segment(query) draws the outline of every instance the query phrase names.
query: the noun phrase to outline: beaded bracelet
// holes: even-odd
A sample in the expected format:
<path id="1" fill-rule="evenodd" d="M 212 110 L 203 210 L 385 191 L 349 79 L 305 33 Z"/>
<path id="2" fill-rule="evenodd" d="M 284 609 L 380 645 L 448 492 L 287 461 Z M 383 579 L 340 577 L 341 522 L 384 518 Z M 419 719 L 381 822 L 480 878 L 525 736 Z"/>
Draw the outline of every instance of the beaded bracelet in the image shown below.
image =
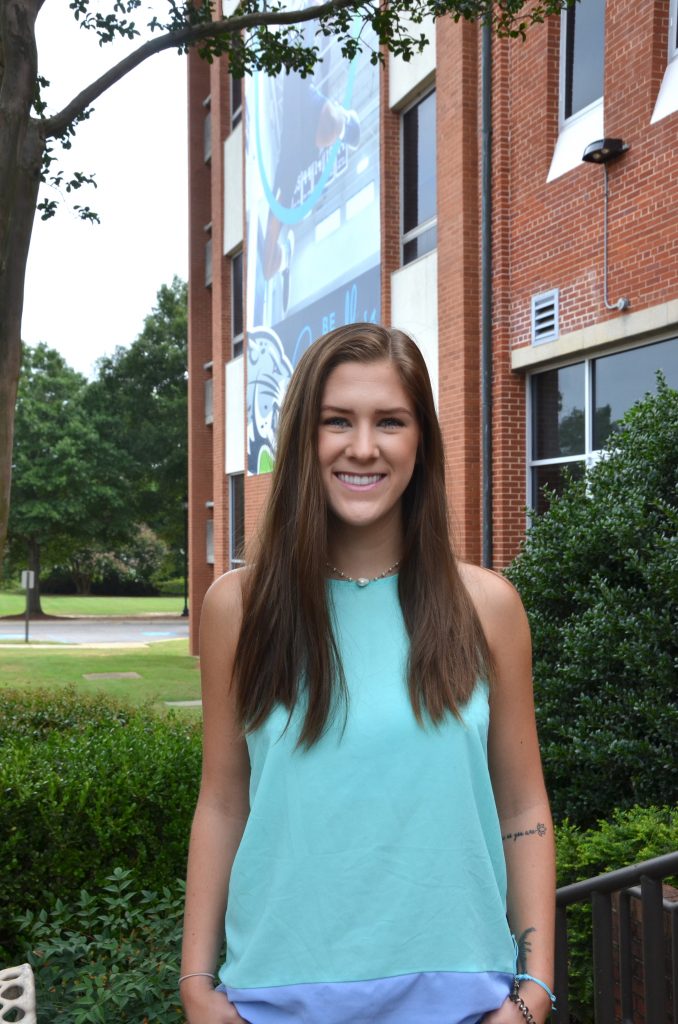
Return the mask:
<path id="1" fill-rule="evenodd" d="M 514 987 L 513 991 L 509 997 L 514 1004 L 516 1004 L 523 1016 L 527 1024 L 538 1024 L 529 1009 L 527 1005 L 519 994 L 518 989 L 518 983 L 517 979 L 514 983 Z"/>

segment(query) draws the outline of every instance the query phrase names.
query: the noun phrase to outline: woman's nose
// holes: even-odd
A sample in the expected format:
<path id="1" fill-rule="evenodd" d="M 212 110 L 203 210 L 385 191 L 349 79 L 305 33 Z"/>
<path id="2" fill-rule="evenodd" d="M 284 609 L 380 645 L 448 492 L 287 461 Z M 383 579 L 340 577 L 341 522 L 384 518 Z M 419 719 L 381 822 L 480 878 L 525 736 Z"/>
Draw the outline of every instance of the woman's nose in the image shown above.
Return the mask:
<path id="1" fill-rule="evenodd" d="M 358 428 L 353 432 L 346 453 L 355 458 L 363 460 L 372 459 L 379 456 L 379 449 L 373 429 L 369 424 Z"/>

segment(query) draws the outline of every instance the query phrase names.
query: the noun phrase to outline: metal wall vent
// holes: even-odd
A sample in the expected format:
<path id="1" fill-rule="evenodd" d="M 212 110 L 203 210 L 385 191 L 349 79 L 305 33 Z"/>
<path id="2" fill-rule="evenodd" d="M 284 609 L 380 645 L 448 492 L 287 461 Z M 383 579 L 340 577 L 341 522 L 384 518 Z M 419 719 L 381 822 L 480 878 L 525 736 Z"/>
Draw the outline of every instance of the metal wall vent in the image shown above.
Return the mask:
<path id="1" fill-rule="evenodd" d="M 531 344 L 536 345 L 556 340 L 559 335 L 559 289 L 554 289 L 547 292 L 533 295 L 531 299 Z"/>

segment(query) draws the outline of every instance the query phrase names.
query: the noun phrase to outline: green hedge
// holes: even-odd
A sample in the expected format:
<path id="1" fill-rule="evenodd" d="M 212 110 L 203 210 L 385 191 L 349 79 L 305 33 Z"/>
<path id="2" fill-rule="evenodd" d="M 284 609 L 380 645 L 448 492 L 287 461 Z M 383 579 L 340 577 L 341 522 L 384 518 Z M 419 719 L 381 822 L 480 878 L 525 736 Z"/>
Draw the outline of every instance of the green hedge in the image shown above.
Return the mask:
<path id="1" fill-rule="evenodd" d="M 0 740 L 0 790 L 3 794 L 0 828 L 0 876 L 3 880 L 3 903 L 14 910 L 40 910 L 47 892 L 57 894 L 67 903 L 83 888 L 97 888 L 117 866 L 130 869 L 142 888 L 161 889 L 184 875 L 190 824 L 199 785 L 201 747 L 199 726 L 102 698 L 84 700 L 72 690 L 55 695 L 0 691 L 0 719 L 4 723 Z M 6 913 L 0 914 L 0 947 L 11 950 L 14 935 Z"/>
<path id="2" fill-rule="evenodd" d="M 520 554 L 506 572 L 522 596 L 532 627 L 536 707 L 546 780 L 556 818 L 591 824 L 607 815 L 612 807 L 672 803 L 678 790 L 678 629 L 678 393 L 659 380 L 657 392 L 634 406 L 610 438 L 603 457 L 581 480 L 569 482 L 561 496 L 551 495 L 549 510 L 535 519 Z"/>
<path id="3" fill-rule="evenodd" d="M 17 926 L 30 944 L 30 950 L 25 954 L 35 973 L 37 1003 L 40 1019 L 55 1024 L 123 1024 L 156 1024 L 184 1020 L 177 988 L 184 888 L 179 882 L 159 893 L 135 888 L 130 872 L 117 868 L 95 895 L 83 890 L 71 904 L 56 899 L 48 909 L 24 914 L 17 920 Z"/>
<path id="4" fill-rule="evenodd" d="M 596 826 L 584 830 L 567 821 L 556 828 L 557 849 L 558 885 L 562 886 L 678 850 L 678 809 L 666 806 L 614 810 L 608 820 L 600 821 Z M 572 905 L 568 911 L 569 952 L 570 956 L 570 1008 L 572 1019 L 579 1024 L 593 1024 L 592 935 L 590 903 Z"/>

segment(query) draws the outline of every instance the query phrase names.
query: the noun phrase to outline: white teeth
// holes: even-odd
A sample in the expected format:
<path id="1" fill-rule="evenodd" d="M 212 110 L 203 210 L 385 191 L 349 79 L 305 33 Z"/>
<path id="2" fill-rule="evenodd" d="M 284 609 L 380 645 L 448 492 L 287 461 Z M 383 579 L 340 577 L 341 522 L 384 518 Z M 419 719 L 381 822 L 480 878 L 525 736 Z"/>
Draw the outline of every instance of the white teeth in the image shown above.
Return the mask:
<path id="1" fill-rule="evenodd" d="M 337 475 L 340 480 L 355 486 L 365 486 L 373 484 L 377 482 L 382 478 L 383 474 L 359 475 L 344 473 L 338 473 Z"/>

